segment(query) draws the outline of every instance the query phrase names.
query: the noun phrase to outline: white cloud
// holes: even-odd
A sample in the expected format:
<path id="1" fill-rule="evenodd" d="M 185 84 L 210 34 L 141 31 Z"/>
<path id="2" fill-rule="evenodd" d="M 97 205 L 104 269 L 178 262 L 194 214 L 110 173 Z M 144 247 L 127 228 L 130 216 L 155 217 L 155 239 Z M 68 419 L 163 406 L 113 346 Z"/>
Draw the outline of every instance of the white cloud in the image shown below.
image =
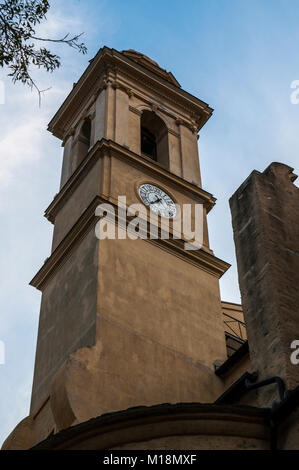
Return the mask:
<path id="1" fill-rule="evenodd" d="M 6 185 L 10 183 L 13 177 L 15 168 L 22 164 L 31 162 L 40 158 L 41 129 L 45 127 L 45 121 L 42 117 L 37 117 L 15 127 L 10 131 L 6 135 L 0 142 L 0 151 L 2 155 L 0 165 L 0 185 Z"/>
<path id="2" fill-rule="evenodd" d="M 42 23 L 36 30 L 36 37 L 43 37 L 52 39 L 56 39 L 62 37 L 69 32 L 74 32 L 74 34 L 78 34 L 77 28 L 82 26 L 82 18 L 73 16 L 66 17 L 61 11 L 57 10 L 54 11 L 50 9 L 47 15 L 47 21 Z"/>

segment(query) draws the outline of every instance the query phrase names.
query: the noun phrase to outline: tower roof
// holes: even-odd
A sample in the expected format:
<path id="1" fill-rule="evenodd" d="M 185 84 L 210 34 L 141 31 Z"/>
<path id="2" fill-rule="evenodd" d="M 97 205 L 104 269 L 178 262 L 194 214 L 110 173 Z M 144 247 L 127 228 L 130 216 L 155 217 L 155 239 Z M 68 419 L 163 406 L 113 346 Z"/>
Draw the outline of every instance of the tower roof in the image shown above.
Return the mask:
<path id="1" fill-rule="evenodd" d="M 85 101 L 87 101 L 97 94 L 103 85 L 103 80 L 100 79 L 109 69 L 114 70 L 118 69 L 127 74 L 134 75 L 136 79 L 155 90 L 162 98 L 166 96 L 170 100 L 189 113 L 192 113 L 199 129 L 205 124 L 212 114 L 213 110 L 208 104 L 183 90 L 173 74 L 160 67 L 156 62 L 145 55 L 132 49 L 126 50 L 120 52 L 105 46 L 98 51 L 93 59 L 89 60 L 89 65 L 81 76 L 48 125 L 48 129 L 52 134 L 63 140 L 66 134 L 71 131 L 71 123 L 74 117 L 79 111 Z"/>
<path id="2" fill-rule="evenodd" d="M 134 61 L 142 65 L 153 72 L 159 75 L 165 79 L 169 82 L 181 88 L 181 86 L 172 73 L 167 71 L 159 66 L 159 64 L 147 56 L 133 49 L 130 49 L 121 51 L 122 54 Z"/>

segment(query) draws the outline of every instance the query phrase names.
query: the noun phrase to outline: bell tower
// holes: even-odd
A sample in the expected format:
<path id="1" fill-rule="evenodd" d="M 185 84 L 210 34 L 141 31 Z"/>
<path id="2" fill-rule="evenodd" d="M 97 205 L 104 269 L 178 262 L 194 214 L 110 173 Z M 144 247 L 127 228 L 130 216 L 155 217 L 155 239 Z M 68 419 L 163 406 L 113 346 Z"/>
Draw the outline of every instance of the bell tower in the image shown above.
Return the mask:
<path id="1" fill-rule="evenodd" d="M 207 104 L 183 90 L 173 75 L 144 55 L 133 50 L 119 52 L 106 47 L 100 49 L 49 124 L 49 131 L 62 141 L 64 149 L 60 190 L 44 214 L 54 226 L 52 253 L 30 283 L 42 292 L 42 296 L 30 416 L 20 425 L 27 429 L 29 447 L 52 433 L 105 413 L 140 405 L 183 402 L 213 402 L 223 391 L 221 380 L 214 375 L 214 362 L 226 360 L 226 349 L 219 290 L 219 279 L 230 265 L 215 257 L 209 245 L 206 216 L 216 202 L 213 196 L 202 188 L 197 145 L 198 132 L 211 116 L 212 110 Z M 179 206 L 201 204 L 203 208 L 203 237 L 201 250 L 185 251 L 182 239 L 98 239 L 95 234 L 95 209 L 102 202 L 117 206 L 118 196 L 125 196 L 127 204 L 141 203 L 139 189 L 143 184 L 150 184 L 165 192 Z"/>

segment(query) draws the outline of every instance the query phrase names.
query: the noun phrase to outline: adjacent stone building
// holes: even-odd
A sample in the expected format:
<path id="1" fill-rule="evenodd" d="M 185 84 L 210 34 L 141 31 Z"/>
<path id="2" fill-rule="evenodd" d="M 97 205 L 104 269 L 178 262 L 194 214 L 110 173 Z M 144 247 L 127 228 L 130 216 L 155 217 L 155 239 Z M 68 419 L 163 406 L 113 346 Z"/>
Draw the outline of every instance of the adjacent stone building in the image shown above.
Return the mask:
<path id="1" fill-rule="evenodd" d="M 209 244 L 207 214 L 214 207 L 215 199 L 202 185 L 198 154 L 198 132 L 211 116 L 213 111 L 207 104 L 183 90 L 173 75 L 142 54 L 132 50 L 119 52 L 105 47 L 99 51 L 49 124 L 49 130 L 63 142 L 64 150 L 60 190 L 44 214 L 54 226 L 52 253 L 31 282 L 42 294 L 40 317 L 30 415 L 19 424 L 3 444 L 3 449 L 141 449 L 240 449 L 297 448 L 293 430 L 297 427 L 296 408 L 298 399 L 299 367 L 290 363 L 290 342 L 299 338 L 298 297 L 298 189 L 294 184 L 291 169 L 282 164 L 273 164 L 262 174 L 254 172 L 232 197 L 231 203 L 245 321 L 242 306 L 220 301 L 219 279 L 230 266 L 215 256 Z M 142 186 L 148 193 L 147 215 L 171 201 L 181 208 L 185 204 L 202 205 L 202 248 L 186 251 L 184 235 L 176 237 L 175 214 L 167 215 L 171 236 L 166 240 L 162 235 L 163 217 L 157 218 L 157 238 L 121 239 L 98 239 L 95 234 L 96 208 L 101 203 L 110 204 L 119 215 L 118 196 L 125 196 L 127 206 L 142 202 Z M 127 227 L 118 219 L 118 231 Z M 280 403 L 272 409 L 275 400 Z M 277 396 L 277 383 L 281 394 Z"/>

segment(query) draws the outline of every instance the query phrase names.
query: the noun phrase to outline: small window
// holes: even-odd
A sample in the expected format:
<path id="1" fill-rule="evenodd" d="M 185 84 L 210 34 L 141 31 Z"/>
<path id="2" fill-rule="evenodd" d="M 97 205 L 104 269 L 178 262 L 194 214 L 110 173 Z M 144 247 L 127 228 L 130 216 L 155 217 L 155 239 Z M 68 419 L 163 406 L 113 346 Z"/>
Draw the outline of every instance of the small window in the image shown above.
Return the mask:
<path id="1" fill-rule="evenodd" d="M 80 132 L 77 138 L 76 146 L 76 150 L 77 156 L 76 166 L 79 165 L 84 158 L 87 154 L 89 150 L 91 142 L 91 122 L 89 118 L 88 118 L 86 119 L 85 119 L 83 124 L 80 130 Z"/>
<path id="2" fill-rule="evenodd" d="M 86 143 L 88 146 L 88 147 L 90 146 L 91 128 L 91 124 L 90 119 L 86 119 L 83 124 L 81 129 L 80 136 L 86 139 Z"/>

